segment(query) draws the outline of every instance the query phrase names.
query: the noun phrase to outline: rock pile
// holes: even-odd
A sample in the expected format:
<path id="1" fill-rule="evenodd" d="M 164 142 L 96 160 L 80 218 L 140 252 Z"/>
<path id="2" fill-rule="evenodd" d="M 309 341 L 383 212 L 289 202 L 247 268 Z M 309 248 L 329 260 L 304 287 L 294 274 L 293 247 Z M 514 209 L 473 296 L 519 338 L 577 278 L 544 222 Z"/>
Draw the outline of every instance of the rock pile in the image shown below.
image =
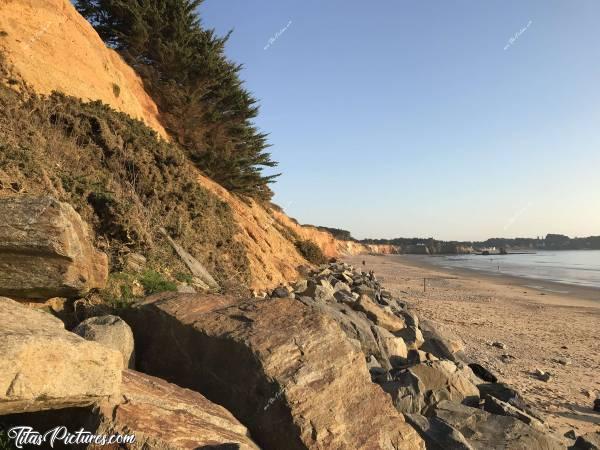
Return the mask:
<path id="1" fill-rule="evenodd" d="M 423 441 L 392 404 L 383 391 L 373 384 L 361 349 L 347 339 L 334 319 L 296 300 L 285 298 L 237 300 L 217 295 L 169 293 L 152 296 L 125 313 L 124 317 L 134 331 L 136 346 L 136 359 L 139 370 L 201 393 L 210 400 L 225 407 L 246 426 L 257 443 L 264 449 L 340 449 L 353 448 L 396 449 L 425 449 Z"/>
<path id="2" fill-rule="evenodd" d="M 0 423 L 41 427 L 42 432 L 57 424 L 101 434 L 134 433 L 137 441 L 121 448 L 168 449 L 229 448 L 252 449 L 382 449 L 386 450 L 433 449 L 553 449 L 564 448 L 548 431 L 543 417 L 516 392 L 479 364 L 464 357 L 460 340 L 444 332 L 436 323 L 420 319 L 408 306 L 383 288 L 373 273 L 364 273 L 337 261 L 318 268 L 292 286 L 280 286 L 263 298 L 240 299 L 209 293 L 163 293 L 152 296 L 125 309 L 113 310 L 107 305 L 86 305 L 86 298 L 74 301 L 75 324 L 69 324 L 70 333 L 56 316 L 0 296 Z M 0 207 L 13 212 L 10 224 L 0 228 L 0 292 L 11 292 L 15 297 L 40 298 L 58 294 L 76 298 L 104 282 L 107 257 L 95 251 L 85 232 L 85 226 L 73 210 L 48 199 L 6 201 Z M 597 435 L 579 436 L 576 448 L 593 448 Z"/>
<path id="3" fill-rule="evenodd" d="M 346 264 L 335 262 L 320 267 L 309 275 L 308 279 L 295 284 L 292 288 L 280 287 L 271 293 L 271 297 L 289 297 L 308 305 L 335 320 L 346 335 L 362 351 L 372 379 L 390 396 L 395 407 L 420 434 L 427 444 L 428 449 L 522 449 L 556 449 L 564 447 L 548 430 L 541 415 L 527 404 L 515 390 L 497 380 L 496 376 L 479 364 L 468 360 L 462 351 L 462 343 L 452 336 L 445 336 L 433 322 L 422 320 L 402 302 L 383 289 L 373 273 L 361 272 Z"/>

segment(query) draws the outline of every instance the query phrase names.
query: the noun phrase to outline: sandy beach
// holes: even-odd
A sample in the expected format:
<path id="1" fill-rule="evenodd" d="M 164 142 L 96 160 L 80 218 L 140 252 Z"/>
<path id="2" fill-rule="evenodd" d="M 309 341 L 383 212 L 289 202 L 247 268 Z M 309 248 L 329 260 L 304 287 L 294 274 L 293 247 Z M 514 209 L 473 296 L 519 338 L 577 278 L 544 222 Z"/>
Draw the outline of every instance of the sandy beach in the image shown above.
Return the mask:
<path id="1" fill-rule="evenodd" d="M 515 386 L 525 398 L 547 415 L 548 424 L 554 431 L 563 433 L 573 428 L 579 434 L 591 431 L 600 431 L 600 414 L 592 410 L 593 401 L 600 393 L 600 300 L 600 292 L 592 289 L 569 289 L 570 295 L 552 293 L 546 289 L 536 289 L 526 286 L 540 283 L 514 277 L 488 276 L 473 271 L 444 269 L 427 264 L 427 258 L 398 255 L 385 256 L 360 256 L 345 258 L 348 263 L 374 271 L 377 277 L 388 290 L 411 305 L 421 316 L 439 322 L 442 326 L 462 339 L 468 356 L 492 370 L 499 379 Z M 531 374 L 537 369 L 552 373 L 550 382 L 540 381 Z M 495 342 L 505 344 L 505 349 L 490 345 Z M 425 293 L 423 286 L 423 278 L 427 278 Z"/>

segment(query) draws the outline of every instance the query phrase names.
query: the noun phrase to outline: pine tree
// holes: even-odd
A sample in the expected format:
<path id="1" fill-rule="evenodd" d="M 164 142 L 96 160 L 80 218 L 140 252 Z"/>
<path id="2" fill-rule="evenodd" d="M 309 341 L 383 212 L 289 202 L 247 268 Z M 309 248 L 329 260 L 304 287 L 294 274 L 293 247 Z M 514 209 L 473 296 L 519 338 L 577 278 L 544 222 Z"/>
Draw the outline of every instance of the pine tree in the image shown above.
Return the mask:
<path id="1" fill-rule="evenodd" d="M 253 122 L 259 111 L 256 99 L 245 89 L 240 78 L 241 65 L 229 61 L 225 55 L 225 46 L 230 34 L 219 38 L 212 29 L 204 29 L 196 12 L 203 0 L 77 0 L 76 6 L 79 12 L 90 21 L 106 44 L 118 51 L 139 74 L 159 107 L 164 126 L 186 150 L 191 160 L 205 173 L 223 186 L 236 193 L 266 200 L 273 196 L 269 186 L 278 175 L 266 176 L 262 173 L 263 168 L 277 165 L 266 150 L 269 146 L 266 135 L 258 130 Z"/>

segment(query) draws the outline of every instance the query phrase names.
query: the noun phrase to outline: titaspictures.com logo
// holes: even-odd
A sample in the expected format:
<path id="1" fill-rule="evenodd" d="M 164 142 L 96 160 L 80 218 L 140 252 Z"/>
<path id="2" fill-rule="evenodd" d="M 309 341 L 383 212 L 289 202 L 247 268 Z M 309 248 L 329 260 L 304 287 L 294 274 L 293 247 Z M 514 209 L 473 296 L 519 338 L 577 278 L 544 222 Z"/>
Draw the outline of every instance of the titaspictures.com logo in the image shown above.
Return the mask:
<path id="1" fill-rule="evenodd" d="M 74 432 L 70 432 L 66 426 L 58 426 L 49 430 L 44 433 L 41 433 L 28 426 L 14 426 L 7 430 L 6 435 L 15 448 L 21 449 L 25 446 L 40 446 L 54 448 L 57 443 L 61 443 L 65 445 L 96 445 L 131 444 L 135 442 L 135 435 L 131 434 L 113 434 L 109 435 L 95 434 L 85 430 L 82 428 Z"/>

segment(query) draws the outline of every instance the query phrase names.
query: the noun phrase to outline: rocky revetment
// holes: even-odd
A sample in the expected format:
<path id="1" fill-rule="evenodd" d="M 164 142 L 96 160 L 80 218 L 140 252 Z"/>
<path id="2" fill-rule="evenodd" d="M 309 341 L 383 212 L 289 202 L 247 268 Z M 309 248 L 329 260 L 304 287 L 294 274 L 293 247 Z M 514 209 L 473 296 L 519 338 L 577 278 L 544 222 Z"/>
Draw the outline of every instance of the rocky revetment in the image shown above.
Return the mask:
<path id="1" fill-rule="evenodd" d="M 533 449 L 590 448 L 596 436 L 575 436 L 569 441 L 552 433 L 539 413 L 513 389 L 476 361 L 468 361 L 455 337 L 444 335 L 433 322 L 417 316 L 406 303 L 387 292 L 372 272 L 364 272 L 338 261 L 316 267 L 295 283 L 279 286 L 260 297 L 244 298 L 216 293 L 189 293 L 167 292 L 151 295 L 123 307 L 85 308 L 85 315 L 74 312 L 82 293 L 64 298 L 62 312 L 73 311 L 64 323 L 36 297 L 56 283 L 49 277 L 46 287 L 37 274 L 45 259 L 54 260 L 52 253 L 36 253 L 36 263 L 27 266 L 15 260 L 23 277 L 36 281 L 36 290 L 20 291 L 24 299 L 0 298 L 0 347 L 2 358 L 0 412 L 4 427 L 28 425 L 40 430 L 58 426 L 82 427 L 93 433 L 134 433 L 137 441 L 126 448 L 162 449 L 179 448 L 348 449 L 353 448 L 406 449 Z M 14 227 L 22 254 L 33 253 L 39 242 L 61 242 L 60 226 L 38 229 L 34 220 L 26 227 Z M 93 267 L 96 251 L 82 252 L 79 267 Z M 79 248 L 91 249 L 92 243 L 81 233 Z M 12 203 L 13 210 L 31 204 L 31 200 Z M 58 211 L 69 210 L 64 205 L 46 202 Z M 71 212 L 69 217 L 81 228 L 80 218 Z M 6 226 L 2 236 L 15 242 Z"/>

